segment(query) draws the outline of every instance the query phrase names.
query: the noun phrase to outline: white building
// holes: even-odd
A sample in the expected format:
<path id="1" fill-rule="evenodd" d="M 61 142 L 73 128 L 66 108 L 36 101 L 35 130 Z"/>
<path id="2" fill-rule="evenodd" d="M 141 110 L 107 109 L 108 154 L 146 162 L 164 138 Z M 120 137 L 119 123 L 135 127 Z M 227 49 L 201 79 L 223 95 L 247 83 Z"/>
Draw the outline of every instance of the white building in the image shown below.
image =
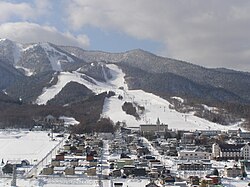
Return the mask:
<path id="1" fill-rule="evenodd" d="M 224 160 L 231 159 L 235 160 L 242 159 L 249 160 L 250 158 L 250 143 L 244 144 L 218 144 L 216 143 L 212 145 L 212 151 L 214 160 L 215 159 Z"/>
<path id="2" fill-rule="evenodd" d="M 178 151 L 178 158 L 181 160 L 198 160 L 207 159 L 211 159 L 212 155 L 212 153 L 205 152 L 201 151 L 193 150 L 182 150 Z"/>
<path id="3" fill-rule="evenodd" d="M 250 143 L 247 143 L 242 149 L 243 156 L 244 160 L 250 160 Z"/>

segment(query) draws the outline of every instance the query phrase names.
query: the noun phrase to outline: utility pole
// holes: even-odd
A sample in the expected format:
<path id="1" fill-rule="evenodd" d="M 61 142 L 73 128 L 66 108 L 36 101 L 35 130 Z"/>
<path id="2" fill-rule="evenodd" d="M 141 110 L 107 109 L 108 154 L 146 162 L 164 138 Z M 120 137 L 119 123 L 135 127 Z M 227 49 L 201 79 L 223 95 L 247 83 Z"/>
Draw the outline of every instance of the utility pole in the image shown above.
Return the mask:
<path id="1" fill-rule="evenodd" d="M 17 180 L 16 171 L 16 164 L 13 164 L 13 172 L 11 184 L 12 187 L 16 187 L 16 178 Z"/>
<path id="2" fill-rule="evenodd" d="M 104 171 L 102 171 L 103 157 L 103 150 L 102 149 L 104 148 L 101 148 L 101 169 L 99 177 L 99 187 L 103 187 L 102 180 L 102 172 Z"/>

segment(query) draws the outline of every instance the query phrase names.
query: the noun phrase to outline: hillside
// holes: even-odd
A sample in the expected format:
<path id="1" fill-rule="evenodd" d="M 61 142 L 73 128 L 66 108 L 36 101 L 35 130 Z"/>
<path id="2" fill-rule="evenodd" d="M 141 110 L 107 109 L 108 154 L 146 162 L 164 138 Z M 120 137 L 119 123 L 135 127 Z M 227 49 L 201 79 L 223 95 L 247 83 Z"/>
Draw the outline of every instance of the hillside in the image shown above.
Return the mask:
<path id="1" fill-rule="evenodd" d="M 22 107 L 28 105 L 32 108 L 46 107 L 51 108 L 56 111 L 56 115 L 61 112 L 64 113 L 64 108 L 68 106 L 80 107 L 81 103 L 88 102 L 93 97 L 104 92 L 114 92 L 114 96 L 109 95 L 105 100 L 102 115 L 109 117 L 115 122 L 119 121 L 126 120 L 129 126 L 137 126 L 142 123 L 148 123 L 147 116 L 151 116 L 149 122 L 154 122 L 158 117 L 162 118 L 164 123 L 169 123 L 173 117 L 167 118 L 157 110 L 153 107 L 167 108 L 171 108 L 170 113 L 175 103 L 171 99 L 173 96 L 181 98 L 185 101 L 181 105 L 174 108 L 180 112 L 189 112 L 185 115 L 195 114 L 213 121 L 222 122 L 226 125 L 239 122 L 241 118 L 245 118 L 247 125 L 250 118 L 249 110 L 250 108 L 250 74 L 221 68 L 215 69 L 210 69 L 188 63 L 183 61 L 157 56 L 151 53 L 138 49 L 120 53 L 110 53 L 98 51 L 88 51 L 72 46 L 59 46 L 49 43 L 20 44 L 6 39 L 0 39 L 0 77 L 0 88 L 12 99 L 18 101 L 22 101 Z M 139 110 L 141 105 L 145 108 L 145 103 L 141 102 L 140 99 L 147 98 L 147 103 L 152 103 L 151 100 L 158 100 L 151 109 L 148 105 L 144 112 L 148 112 L 145 118 L 143 111 L 136 111 L 141 115 L 136 119 L 132 116 L 127 114 L 122 110 L 122 106 L 127 102 L 131 103 Z M 208 117 L 203 115 L 203 104 L 214 107 L 220 108 L 222 112 L 216 116 Z M 206 128 L 205 121 L 203 126 L 195 125 L 193 122 L 185 128 Z M 221 118 L 229 118 L 234 120 L 221 120 Z M 85 118 L 84 123 L 89 120 Z"/>

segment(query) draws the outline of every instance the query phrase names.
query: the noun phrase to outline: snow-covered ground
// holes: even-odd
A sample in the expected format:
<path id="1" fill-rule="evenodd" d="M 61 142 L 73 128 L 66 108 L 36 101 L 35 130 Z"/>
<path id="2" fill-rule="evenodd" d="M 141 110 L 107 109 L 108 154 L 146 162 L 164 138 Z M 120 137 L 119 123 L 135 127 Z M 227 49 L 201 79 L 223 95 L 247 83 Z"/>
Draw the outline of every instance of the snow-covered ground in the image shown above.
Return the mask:
<path id="1" fill-rule="evenodd" d="M 100 187 L 99 182 L 97 179 L 85 178 L 68 178 L 56 177 L 54 178 L 48 178 L 28 179 L 17 179 L 17 186 L 24 187 Z M 149 179 L 117 179 L 113 180 L 103 180 L 102 182 L 102 186 L 105 187 L 113 187 L 115 182 L 123 183 L 123 187 L 144 187 L 149 183 Z M 9 187 L 10 185 L 11 179 L 4 178 L 0 178 L 0 186 L 3 187 Z"/>
<path id="2" fill-rule="evenodd" d="M 19 131 L 8 130 L 4 131 L 0 131 L 0 159 L 4 161 L 5 163 L 7 160 L 16 161 L 20 161 L 26 159 L 32 164 L 33 164 L 39 161 L 54 147 L 58 144 L 58 141 L 52 141 L 48 135 L 48 132 L 28 131 Z"/>
<path id="3" fill-rule="evenodd" d="M 59 117 L 60 120 L 64 120 L 64 125 L 76 125 L 80 123 L 80 122 L 75 119 L 76 118 L 70 117 L 63 116 Z"/>
<path id="4" fill-rule="evenodd" d="M 195 116 L 191 113 L 186 114 L 178 112 L 174 110 L 169 108 L 170 103 L 166 100 L 159 97 L 151 93 L 146 92 L 141 90 L 129 90 L 124 78 L 125 74 L 117 66 L 113 64 L 106 65 L 110 69 L 113 78 L 109 80 L 105 83 L 97 81 L 91 78 L 96 84 L 89 82 L 82 77 L 83 74 L 76 72 L 68 73 L 70 72 L 61 72 L 58 78 L 58 83 L 49 88 L 44 88 L 44 92 L 38 97 L 37 102 L 39 104 L 45 104 L 51 99 L 55 97 L 68 82 L 74 81 L 84 85 L 96 93 L 112 90 L 117 93 L 114 97 L 106 98 L 103 110 L 102 116 L 111 118 L 114 122 L 121 121 L 126 122 L 128 127 L 139 127 L 140 124 L 145 124 L 156 123 L 158 117 L 162 123 L 169 125 L 169 128 L 176 129 L 190 130 L 203 129 L 218 129 L 222 130 L 233 129 L 239 129 L 238 125 L 228 126 L 224 126 L 214 123 L 210 122 L 206 120 Z M 145 106 L 145 111 L 140 116 L 139 120 L 134 117 L 135 116 L 128 115 L 122 110 L 122 106 L 125 101 L 135 103 L 140 106 Z M 117 99 L 119 95 L 123 97 L 123 100 Z"/>

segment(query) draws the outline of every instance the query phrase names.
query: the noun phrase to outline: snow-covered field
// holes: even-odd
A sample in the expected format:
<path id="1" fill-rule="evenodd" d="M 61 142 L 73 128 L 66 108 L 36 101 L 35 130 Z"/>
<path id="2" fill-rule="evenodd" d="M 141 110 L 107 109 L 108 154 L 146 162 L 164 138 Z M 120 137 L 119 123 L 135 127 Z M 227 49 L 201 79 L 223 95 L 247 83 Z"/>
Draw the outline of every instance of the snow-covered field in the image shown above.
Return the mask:
<path id="1" fill-rule="evenodd" d="M 39 161 L 54 147 L 58 144 L 58 141 L 52 141 L 48 135 L 48 132 L 41 131 L 43 132 L 29 131 L 7 130 L 5 131 L 0 131 L 0 159 L 2 160 L 3 159 L 5 163 L 7 160 L 16 161 L 20 161 L 26 159 L 32 164 L 35 162 Z"/>
<path id="2" fill-rule="evenodd" d="M 61 72 L 59 79 L 57 84 L 49 88 L 45 88 L 43 93 L 38 97 L 37 102 L 39 104 L 46 104 L 48 100 L 53 99 L 67 83 L 71 81 L 75 81 L 81 84 L 83 84 L 96 93 L 98 93 L 111 90 L 116 92 L 116 96 L 110 98 L 106 98 L 103 110 L 102 116 L 106 117 L 110 117 L 114 122 L 121 121 L 126 122 L 128 127 L 139 127 L 140 124 L 144 124 L 155 123 L 158 117 L 161 122 L 169 125 L 169 128 L 176 129 L 194 130 L 199 129 L 218 129 L 222 130 L 233 129 L 237 129 L 239 125 L 230 126 L 228 127 L 213 123 L 198 117 L 194 116 L 192 113 L 188 114 L 183 114 L 169 108 L 170 103 L 156 95 L 140 90 L 129 90 L 124 78 L 125 74 L 117 66 L 113 64 L 109 64 L 108 67 L 111 71 L 113 78 L 109 80 L 105 83 L 96 81 L 90 77 L 96 84 L 91 83 L 81 77 L 82 73 L 76 72 L 71 73 L 67 72 Z M 141 115 L 139 120 L 135 119 L 135 117 L 128 115 L 123 111 L 121 106 L 123 105 L 125 101 L 129 102 L 133 102 L 141 106 L 145 106 L 145 112 Z M 120 95 L 124 98 L 119 101 L 118 97 Z"/>
<path id="3" fill-rule="evenodd" d="M 18 179 L 17 182 L 17 186 L 20 187 L 100 187 L 99 182 L 98 180 L 82 178 L 68 178 L 57 177 L 53 178 L 49 178 L 29 179 L 28 180 L 22 179 Z M 118 179 L 113 181 L 109 180 L 103 180 L 102 182 L 102 186 L 105 187 L 112 187 L 112 183 L 118 182 L 122 182 L 124 187 L 144 187 L 149 183 L 149 179 Z M 3 187 L 9 187 L 10 185 L 11 179 L 1 179 L 0 177 L 0 186 Z"/>

